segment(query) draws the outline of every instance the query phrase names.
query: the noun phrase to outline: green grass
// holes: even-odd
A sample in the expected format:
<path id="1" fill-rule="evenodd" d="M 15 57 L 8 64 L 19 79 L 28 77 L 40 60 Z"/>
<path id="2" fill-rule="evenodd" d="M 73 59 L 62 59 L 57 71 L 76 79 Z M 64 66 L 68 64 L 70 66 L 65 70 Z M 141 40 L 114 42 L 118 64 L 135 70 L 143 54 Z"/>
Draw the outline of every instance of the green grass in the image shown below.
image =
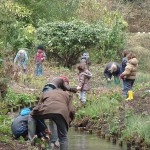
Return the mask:
<path id="1" fill-rule="evenodd" d="M 78 119 L 84 117 L 82 116 L 87 116 L 94 119 L 94 118 L 98 118 L 103 115 L 105 114 L 105 115 L 107 114 L 108 115 L 112 114 L 116 112 L 119 106 L 119 100 L 121 100 L 121 98 L 119 94 L 117 93 L 107 93 L 109 94 L 101 95 L 102 96 L 98 95 L 95 94 L 91 96 L 90 94 L 89 96 L 90 98 L 87 103 L 85 109 L 84 107 L 79 110 L 76 114 L 76 116 Z"/>
<path id="2" fill-rule="evenodd" d="M 128 118 L 127 119 L 126 124 L 126 128 L 127 129 L 123 130 L 122 134 L 122 138 L 127 140 L 128 139 L 134 140 L 132 139 L 135 138 L 144 139 L 144 141 L 148 144 L 150 144 L 150 116 L 143 116 L 145 117 L 141 116 L 133 115 Z"/>
<path id="3" fill-rule="evenodd" d="M 149 81 L 150 77 L 150 74 L 148 73 L 138 72 L 137 76 L 135 80 L 134 89 L 137 90 L 138 90 L 146 88 L 150 88 L 150 79 Z"/>

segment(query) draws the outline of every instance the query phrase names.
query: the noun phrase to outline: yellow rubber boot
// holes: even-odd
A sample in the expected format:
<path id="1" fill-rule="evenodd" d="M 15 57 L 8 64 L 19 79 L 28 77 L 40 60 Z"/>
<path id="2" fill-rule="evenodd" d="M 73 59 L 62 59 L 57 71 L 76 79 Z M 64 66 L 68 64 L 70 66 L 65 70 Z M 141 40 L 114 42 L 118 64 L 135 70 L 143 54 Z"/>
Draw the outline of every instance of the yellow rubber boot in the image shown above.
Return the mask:
<path id="1" fill-rule="evenodd" d="M 126 100 L 128 101 L 133 100 L 133 91 L 128 91 L 128 98 Z"/>
<path id="2" fill-rule="evenodd" d="M 130 96 L 130 100 L 133 100 L 133 91 L 129 91 L 132 93 L 130 93 L 131 95 Z"/>

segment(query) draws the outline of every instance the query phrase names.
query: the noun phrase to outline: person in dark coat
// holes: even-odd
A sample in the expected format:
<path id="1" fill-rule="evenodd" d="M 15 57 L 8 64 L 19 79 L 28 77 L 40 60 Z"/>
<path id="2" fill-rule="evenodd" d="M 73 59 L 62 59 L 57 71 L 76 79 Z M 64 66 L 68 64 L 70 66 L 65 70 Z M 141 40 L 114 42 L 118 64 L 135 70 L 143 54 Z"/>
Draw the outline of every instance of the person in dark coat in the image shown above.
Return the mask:
<path id="1" fill-rule="evenodd" d="M 108 82 L 110 82 L 112 78 L 112 76 L 114 76 L 114 80 L 116 84 L 119 80 L 119 76 L 121 73 L 121 66 L 116 62 L 111 62 L 107 64 L 104 71 L 104 75 Z"/>
<path id="2" fill-rule="evenodd" d="M 68 77 L 64 76 L 60 76 L 55 78 L 45 85 L 42 91 L 46 92 L 48 90 L 54 89 L 58 88 L 64 90 L 64 91 L 68 91 L 76 93 L 77 91 L 77 89 L 69 86 L 69 81 Z"/>
<path id="3" fill-rule="evenodd" d="M 130 53 L 126 50 L 125 49 L 122 53 L 123 58 L 122 59 L 122 72 L 126 71 L 125 70 L 126 64 L 127 66 L 127 62 L 128 60 L 126 56 Z"/>
<path id="4" fill-rule="evenodd" d="M 52 120 L 56 123 L 58 135 L 59 140 L 60 144 L 60 150 L 67 150 L 68 148 L 68 141 L 67 134 L 69 127 L 70 122 L 73 120 L 74 116 L 74 110 L 72 106 L 72 102 L 71 97 L 67 92 L 57 88 L 57 89 L 52 90 L 45 92 L 43 92 L 43 94 L 37 106 L 34 107 L 31 113 L 31 120 L 29 121 L 33 121 L 39 119 L 48 119 Z"/>

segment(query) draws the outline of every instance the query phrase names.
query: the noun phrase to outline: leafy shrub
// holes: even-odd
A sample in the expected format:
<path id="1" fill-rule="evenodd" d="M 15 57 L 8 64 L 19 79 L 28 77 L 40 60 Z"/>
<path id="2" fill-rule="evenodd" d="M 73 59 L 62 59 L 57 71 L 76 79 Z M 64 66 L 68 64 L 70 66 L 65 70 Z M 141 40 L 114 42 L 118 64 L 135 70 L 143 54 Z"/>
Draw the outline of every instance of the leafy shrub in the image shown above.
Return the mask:
<path id="1" fill-rule="evenodd" d="M 5 101 L 8 105 L 12 106 L 16 106 L 18 104 L 25 105 L 29 105 L 30 102 L 34 102 L 36 99 L 37 98 L 33 95 L 29 94 L 18 94 L 13 91 L 14 90 L 9 89 L 7 95 L 6 93 Z"/>
<path id="2" fill-rule="evenodd" d="M 100 58 L 104 57 L 108 58 L 107 57 L 111 58 L 115 53 L 115 57 L 117 51 L 120 50 L 123 44 L 124 39 L 124 35 L 122 31 L 122 25 L 118 19 L 117 20 L 117 16 L 116 19 L 113 24 L 111 28 L 106 26 L 102 23 L 96 24 L 91 24 L 91 25 L 87 23 L 79 21 L 65 22 L 57 22 L 44 24 L 44 25 L 37 29 L 37 42 L 39 43 L 43 43 L 47 46 L 48 52 L 50 57 L 53 58 L 59 62 L 64 66 L 69 68 L 73 65 L 76 64 L 81 53 L 86 50 L 92 48 L 96 50 Z"/>

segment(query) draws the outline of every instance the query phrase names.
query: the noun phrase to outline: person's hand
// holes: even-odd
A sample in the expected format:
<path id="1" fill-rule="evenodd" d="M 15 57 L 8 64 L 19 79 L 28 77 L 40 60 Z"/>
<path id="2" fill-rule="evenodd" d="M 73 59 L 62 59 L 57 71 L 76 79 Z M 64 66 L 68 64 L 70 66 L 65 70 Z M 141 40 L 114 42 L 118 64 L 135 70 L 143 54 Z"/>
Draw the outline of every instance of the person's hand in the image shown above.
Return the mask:
<path id="1" fill-rule="evenodd" d="M 120 74 L 119 78 L 122 79 L 124 78 L 123 74 Z"/>
<path id="2" fill-rule="evenodd" d="M 106 80 L 109 82 L 112 80 L 109 78 Z"/>
<path id="3" fill-rule="evenodd" d="M 81 87 L 79 86 L 77 86 L 77 90 L 80 91 L 81 89 Z"/>
<path id="4" fill-rule="evenodd" d="M 71 90 L 70 91 L 74 93 L 78 92 L 77 91 L 77 88 L 71 88 Z"/>

